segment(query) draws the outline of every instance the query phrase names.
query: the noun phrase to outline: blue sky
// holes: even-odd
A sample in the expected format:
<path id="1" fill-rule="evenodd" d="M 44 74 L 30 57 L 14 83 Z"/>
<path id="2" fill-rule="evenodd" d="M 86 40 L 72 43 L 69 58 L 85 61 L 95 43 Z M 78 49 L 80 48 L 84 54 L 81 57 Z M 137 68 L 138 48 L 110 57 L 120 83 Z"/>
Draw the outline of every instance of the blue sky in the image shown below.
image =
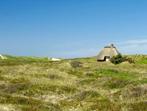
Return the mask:
<path id="1" fill-rule="evenodd" d="M 126 54 L 147 54 L 147 0 L 0 0 L 0 54 L 6 54 L 22 56 L 37 56 L 60 57 L 66 58 L 71 57 L 80 57 L 93 56 L 97 55 L 101 48 L 106 45 L 112 43 L 116 44 L 121 53 Z"/>

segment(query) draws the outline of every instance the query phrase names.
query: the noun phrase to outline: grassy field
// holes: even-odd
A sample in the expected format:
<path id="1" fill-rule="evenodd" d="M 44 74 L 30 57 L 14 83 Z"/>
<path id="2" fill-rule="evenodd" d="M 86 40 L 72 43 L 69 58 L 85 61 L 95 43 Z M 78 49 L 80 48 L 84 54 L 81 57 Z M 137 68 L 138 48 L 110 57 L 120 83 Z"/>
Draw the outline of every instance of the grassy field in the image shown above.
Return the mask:
<path id="1" fill-rule="evenodd" d="M 83 58 L 71 59 L 63 60 L 59 62 L 54 62 L 50 61 L 46 58 L 23 57 L 19 57 L 7 56 L 8 59 L 4 60 L 0 60 L 0 111 L 147 111 L 147 56 L 139 55 L 130 56 L 135 62 L 134 64 L 130 64 L 126 62 L 118 65 L 114 65 L 108 62 L 97 62 L 95 57 L 87 58 Z"/>

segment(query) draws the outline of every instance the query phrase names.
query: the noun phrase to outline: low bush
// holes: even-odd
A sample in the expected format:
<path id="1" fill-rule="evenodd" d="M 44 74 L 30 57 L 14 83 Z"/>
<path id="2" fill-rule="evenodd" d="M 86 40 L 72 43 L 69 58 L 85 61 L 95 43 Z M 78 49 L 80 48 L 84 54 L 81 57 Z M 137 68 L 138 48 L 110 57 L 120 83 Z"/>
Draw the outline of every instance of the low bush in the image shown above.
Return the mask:
<path id="1" fill-rule="evenodd" d="M 126 57 L 121 55 L 122 54 L 117 54 L 119 55 L 114 56 L 110 59 L 111 63 L 115 64 L 119 64 L 126 61 L 126 62 L 133 63 L 134 63 L 134 60 L 131 58 Z"/>
<path id="2" fill-rule="evenodd" d="M 110 60 L 113 64 L 118 64 L 124 62 L 125 58 L 121 56 L 123 55 L 119 54 L 117 56 L 113 56 Z"/>
<path id="3" fill-rule="evenodd" d="M 82 63 L 78 61 L 73 61 L 70 63 L 73 68 L 77 68 L 82 66 Z"/>

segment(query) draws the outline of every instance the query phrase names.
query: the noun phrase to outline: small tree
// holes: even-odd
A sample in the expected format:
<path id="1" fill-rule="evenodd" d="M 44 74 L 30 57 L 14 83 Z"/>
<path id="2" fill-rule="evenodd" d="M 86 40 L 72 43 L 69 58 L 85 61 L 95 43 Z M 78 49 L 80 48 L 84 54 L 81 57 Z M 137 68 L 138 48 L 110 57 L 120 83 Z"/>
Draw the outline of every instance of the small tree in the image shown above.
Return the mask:
<path id="1" fill-rule="evenodd" d="M 119 64 L 125 61 L 125 57 L 121 57 L 123 56 L 120 54 L 117 55 L 112 57 L 110 60 L 113 64 Z"/>

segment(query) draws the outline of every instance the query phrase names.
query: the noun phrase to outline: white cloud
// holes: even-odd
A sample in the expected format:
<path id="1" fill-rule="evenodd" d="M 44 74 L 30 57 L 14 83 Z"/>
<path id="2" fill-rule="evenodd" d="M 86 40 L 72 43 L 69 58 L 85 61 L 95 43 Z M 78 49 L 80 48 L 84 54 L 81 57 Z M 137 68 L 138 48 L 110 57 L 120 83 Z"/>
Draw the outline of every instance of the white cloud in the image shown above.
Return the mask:
<path id="1" fill-rule="evenodd" d="M 137 40 L 132 40 L 126 41 L 126 44 L 139 44 L 137 45 L 142 44 L 147 44 L 147 39 L 140 39 L 142 40 L 139 39 Z"/>
<path id="2" fill-rule="evenodd" d="M 120 50 L 122 53 L 129 54 L 146 54 L 147 52 L 147 39 L 138 39 L 134 40 L 129 40 L 124 42 L 118 43 L 119 48 L 120 46 Z"/>

